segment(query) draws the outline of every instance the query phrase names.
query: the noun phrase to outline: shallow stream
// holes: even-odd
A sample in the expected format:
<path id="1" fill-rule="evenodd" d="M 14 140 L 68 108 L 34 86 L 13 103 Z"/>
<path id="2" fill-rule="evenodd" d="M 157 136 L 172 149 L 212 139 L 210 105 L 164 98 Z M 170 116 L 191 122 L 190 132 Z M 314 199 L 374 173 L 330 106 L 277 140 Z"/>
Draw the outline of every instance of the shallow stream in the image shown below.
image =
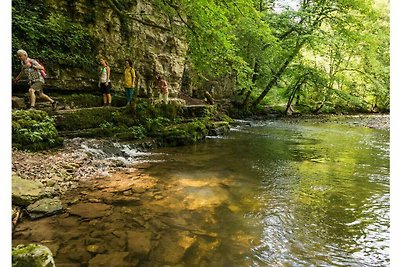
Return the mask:
<path id="1" fill-rule="evenodd" d="M 296 122 L 278 120 L 241 122 L 227 136 L 208 138 L 205 142 L 191 146 L 155 149 L 148 153 L 139 153 L 128 144 L 113 144 L 113 147 L 82 147 L 95 156 L 120 160 L 127 168 L 112 172 L 87 183 L 64 197 L 63 201 L 68 204 L 68 213 L 34 221 L 23 221 L 17 227 L 13 243 L 40 242 L 50 247 L 55 255 L 57 267 L 70 266 L 298 266 L 389 266 L 389 131 L 358 127 L 356 122 L 344 123 L 309 119 Z"/>

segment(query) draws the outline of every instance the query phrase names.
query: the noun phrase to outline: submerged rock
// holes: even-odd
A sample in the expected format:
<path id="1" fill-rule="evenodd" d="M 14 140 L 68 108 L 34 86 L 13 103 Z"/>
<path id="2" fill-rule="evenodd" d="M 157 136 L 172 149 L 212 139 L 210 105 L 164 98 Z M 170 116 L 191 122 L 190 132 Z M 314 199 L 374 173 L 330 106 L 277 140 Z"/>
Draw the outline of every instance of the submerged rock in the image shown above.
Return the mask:
<path id="1" fill-rule="evenodd" d="M 60 213 L 63 211 L 63 207 L 61 202 L 59 199 L 55 199 L 43 198 L 45 199 L 41 199 L 30 205 L 27 208 L 28 213 L 31 219 L 34 219 L 42 217 L 50 216 L 55 214 Z"/>
<path id="2" fill-rule="evenodd" d="M 52 253 L 48 247 L 42 245 L 36 244 L 30 244 L 28 245 L 19 245 L 12 249 L 12 266 L 15 267 L 55 267 L 55 265 Z"/>
<path id="3" fill-rule="evenodd" d="M 194 236 L 187 231 L 183 231 L 177 235 L 166 235 L 161 238 L 160 243 L 154 250 L 151 255 L 153 259 L 159 261 L 176 266 L 180 262 L 181 262 L 185 254 L 190 247 L 195 243 L 196 239 Z"/>
<path id="4" fill-rule="evenodd" d="M 75 205 L 74 205 L 69 208 L 68 209 L 71 214 L 90 219 L 98 218 L 102 217 L 107 216 L 110 214 L 112 206 L 106 204 L 100 203 L 80 203 Z"/>
<path id="5" fill-rule="evenodd" d="M 112 266 L 125 267 L 129 267 L 136 266 L 140 262 L 136 259 L 130 259 L 129 256 L 129 252 L 112 252 L 114 253 L 104 254 L 99 254 L 97 255 L 89 261 L 89 267 L 107 267 Z"/>
<path id="6" fill-rule="evenodd" d="M 140 257 L 147 257 L 152 247 L 151 240 L 152 236 L 151 232 L 139 231 L 128 231 L 127 236 L 128 245 L 128 249 L 131 253 Z"/>

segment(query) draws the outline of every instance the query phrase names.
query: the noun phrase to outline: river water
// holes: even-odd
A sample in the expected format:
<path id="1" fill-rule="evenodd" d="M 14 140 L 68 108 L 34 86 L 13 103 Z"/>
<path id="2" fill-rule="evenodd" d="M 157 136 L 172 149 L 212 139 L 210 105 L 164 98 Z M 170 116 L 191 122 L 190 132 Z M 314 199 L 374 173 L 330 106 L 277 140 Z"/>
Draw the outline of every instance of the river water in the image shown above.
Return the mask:
<path id="1" fill-rule="evenodd" d="M 136 153 L 128 146 L 119 146 L 130 163 L 137 161 L 148 163 L 141 170 L 141 175 L 156 180 L 156 186 L 142 194 L 140 203 L 129 201 L 114 203 L 112 219 L 81 220 L 77 223 L 62 223 L 73 216 L 60 216 L 56 222 L 47 223 L 52 227 L 74 225 L 75 231 L 82 231 L 77 236 L 86 241 L 80 245 L 96 244 L 94 229 L 106 232 L 112 227 L 115 238 L 129 239 L 119 244 L 109 239 L 116 251 L 134 251 L 140 255 L 126 260 L 133 263 L 125 266 L 372 266 L 389 266 L 390 217 L 389 219 L 389 131 L 359 127 L 354 123 L 345 123 L 309 119 L 297 122 L 279 120 L 242 122 L 223 137 L 208 137 L 205 142 L 191 146 L 153 149 L 150 153 Z M 60 240 L 55 262 L 86 262 L 82 266 L 96 266 L 93 260 L 96 254 L 115 252 L 111 247 L 80 257 L 65 256 L 73 249 L 66 249 L 74 239 L 63 236 L 64 245 Z M 125 234 L 115 234 L 115 231 L 126 231 L 138 228 L 145 229 L 140 237 L 141 244 L 148 242 L 150 246 L 137 248 L 129 240 L 138 236 L 137 232 Z M 91 242 L 84 236 L 90 232 Z"/>
<path id="2" fill-rule="evenodd" d="M 224 266 L 389 266 L 389 133 L 385 131 L 326 122 L 322 123 L 311 120 L 297 124 L 279 121 L 252 123 L 252 127 L 238 127 L 225 137 L 208 140 L 204 143 L 189 147 L 160 149 L 154 152 L 163 153 L 161 162 L 149 169 L 151 175 L 162 177 L 166 180 L 187 180 L 193 182 L 210 182 L 208 187 L 184 187 L 188 200 L 202 198 L 204 206 L 218 204 L 213 211 L 214 221 L 211 227 L 219 233 L 220 241 L 219 252 L 224 258 Z M 212 202 L 214 195 L 221 195 L 221 190 L 227 199 Z M 221 182 L 219 187 L 214 184 Z"/>

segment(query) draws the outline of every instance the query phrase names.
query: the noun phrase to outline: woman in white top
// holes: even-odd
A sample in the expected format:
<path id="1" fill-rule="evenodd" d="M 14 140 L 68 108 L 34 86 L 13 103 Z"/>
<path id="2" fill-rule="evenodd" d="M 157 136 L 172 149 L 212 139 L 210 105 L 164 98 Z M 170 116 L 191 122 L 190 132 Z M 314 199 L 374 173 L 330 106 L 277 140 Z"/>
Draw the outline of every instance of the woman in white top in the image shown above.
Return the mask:
<path id="1" fill-rule="evenodd" d="M 106 60 L 102 58 L 100 61 L 101 68 L 100 69 L 100 75 L 98 85 L 103 96 L 103 106 L 111 106 L 112 97 L 111 92 L 112 86 L 111 88 L 110 73 L 110 68 Z"/>

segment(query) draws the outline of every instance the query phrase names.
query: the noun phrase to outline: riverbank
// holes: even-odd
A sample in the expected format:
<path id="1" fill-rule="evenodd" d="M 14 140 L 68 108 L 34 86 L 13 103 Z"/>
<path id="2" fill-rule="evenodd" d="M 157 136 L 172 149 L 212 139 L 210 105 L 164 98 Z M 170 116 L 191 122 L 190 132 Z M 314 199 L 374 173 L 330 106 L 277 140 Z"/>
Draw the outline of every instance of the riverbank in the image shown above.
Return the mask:
<path id="1" fill-rule="evenodd" d="M 77 184 L 95 177 L 107 176 L 111 172 L 124 170 L 126 166 L 135 162 L 125 162 L 118 159 L 118 155 L 112 159 L 102 157 L 98 155 L 97 157 L 92 147 L 101 146 L 101 142 L 111 142 L 113 141 L 79 138 L 66 139 L 62 148 L 39 152 L 29 152 L 13 149 L 12 154 L 12 171 L 24 179 L 40 181 L 43 185 L 53 187 L 55 195 L 61 195 L 71 189 L 76 188 Z M 295 123 L 301 120 L 313 120 L 322 122 L 328 120 L 343 124 L 355 126 L 372 128 L 384 130 L 390 130 L 390 115 L 385 115 L 376 114 L 372 115 L 334 116 L 331 115 L 321 116 L 315 116 L 296 118 L 286 117 L 281 119 Z"/>
<path id="2" fill-rule="evenodd" d="M 315 122 L 324 122 L 328 121 L 340 124 L 343 124 L 357 127 L 357 126 L 390 131 L 390 114 L 367 114 L 345 115 L 335 115 L 325 114 L 323 115 L 304 115 L 296 117 L 297 116 L 291 117 L 292 116 L 278 118 L 289 122 L 296 123 L 300 121 L 306 121 L 311 120 Z"/>
<path id="3" fill-rule="evenodd" d="M 205 180 L 179 173 L 179 164 L 186 156 L 173 152 L 163 156 L 163 151 L 181 151 L 173 149 L 157 149 L 157 153 L 148 154 L 149 149 L 142 149 L 127 143 L 120 143 L 107 139 L 96 139 L 74 138 L 65 140 L 64 147 L 43 152 L 25 152 L 16 149 L 12 151 L 12 169 L 15 174 L 25 179 L 38 182 L 44 185 L 48 193 L 46 197 L 56 199 L 61 202 L 62 208 L 56 215 L 48 214 L 39 219 L 32 220 L 29 208 L 20 208 L 22 216 L 13 229 L 13 247 L 20 244 L 37 243 L 45 245 L 52 251 L 57 263 L 68 264 L 80 262 L 92 267 L 107 260 L 124 262 L 121 266 L 134 266 L 139 263 L 163 261 L 173 265 L 183 261 L 183 256 L 194 250 L 199 250 L 201 255 L 215 252 L 215 246 L 219 246 L 223 239 L 223 235 L 218 234 L 213 225 L 221 209 L 233 215 L 241 210 L 237 205 L 229 202 L 230 196 L 241 186 L 241 182 L 232 178 L 233 173 L 224 171 L 220 177 L 207 168 L 200 172 L 210 176 Z M 306 121 L 316 123 L 330 121 L 355 127 L 368 127 L 389 130 L 389 116 L 353 116 L 345 118 L 341 116 L 316 116 L 305 118 L 281 118 L 280 120 L 294 124 Z M 247 248 L 249 240 L 253 238 L 238 230 L 232 237 L 240 248 Z M 204 160 L 210 162 L 215 161 L 215 154 L 200 154 L 201 162 L 193 162 L 193 171 L 204 164 Z M 162 166 L 164 157 L 170 159 L 173 165 L 161 172 L 154 172 L 159 162 Z M 245 121 L 238 124 L 251 126 L 253 121 Z M 192 214 L 196 214 L 196 223 L 190 219 Z M 210 223 L 209 227 L 202 226 L 204 222 Z M 128 254 L 135 258 L 125 258 Z M 82 266 L 78 264 L 70 266 Z"/>
<path id="4" fill-rule="evenodd" d="M 360 201 L 372 194 L 371 187 L 372 180 L 365 184 L 364 178 L 379 177 L 375 182 L 386 181 L 387 158 L 379 156 L 370 163 L 375 167 L 367 171 L 371 150 L 375 156 L 387 146 L 387 133 L 362 128 L 389 124 L 388 117 L 369 117 L 315 116 L 307 118 L 281 118 L 258 123 L 252 120 L 236 122 L 241 125 L 226 138 L 219 138 L 189 147 L 169 147 L 153 149 L 150 154 L 148 149 L 139 149 L 130 144 L 108 140 L 75 138 L 66 140 L 63 148 L 42 152 L 30 153 L 13 150 L 13 169 L 17 174 L 33 181 L 40 181 L 49 188 L 53 198 L 61 201 L 63 210 L 52 216 L 47 216 L 34 220 L 29 217 L 29 209 L 22 208 L 22 217 L 13 232 L 13 246 L 30 243 L 44 244 L 53 252 L 57 266 L 97 266 L 101 263 L 108 263 L 111 267 L 116 262 L 121 266 L 185 266 L 186 262 L 198 267 L 209 259 L 221 266 L 249 266 L 243 259 L 252 257 L 254 249 L 266 242 L 270 244 L 280 244 L 283 231 L 268 224 L 263 226 L 281 237 L 263 240 L 259 233 L 260 214 L 258 208 L 266 212 L 264 220 L 270 218 L 270 211 L 274 211 L 271 200 L 277 200 L 288 183 L 299 187 L 299 193 L 306 198 L 293 198 L 287 195 L 290 206 L 295 201 L 300 208 L 321 208 L 322 216 L 326 216 L 322 203 L 327 193 L 342 196 L 345 189 L 349 202 L 356 191 L 363 190 Z M 356 147 L 364 138 L 379 141 L 382 135 L 382 148 L 374 142 L 365 143 L 365 147 Z M 333 217 L 329 222 L 351 222 L 354 218 L 341 214 L 347 219 Z M 296 124 L 310 126 L 330 135 L 320 134 Z M 329 207 L 336 210 L 333 216 L 342 209 L 339 203 Z M 264 263 L 270 262 L 276 253 L 263 258 Z M 302 218 L 301 209 L 295 209 L 297 218 Z M 338 129 L 346 129 L 348 135 L 343 137 Z M 296 222 L 289 219 L 287 229 L 292 229 L 291 224 Z M 308 205 L 315 198 L 322 200 Z M 298 177 L 302 177 L 302 184 L 298 184 Z M 326 173 L 326 167 L 335 171 Z M 290 153 L 280 150 L 286 147 Z M 308 221 L 306 215 L 303 219 L 307 225 Z M 365 186 L 358 188 L 361 181 Z M 307 243 L 308 237 L 301 241 Z M 259 162 L 261 156 L 265 162 Z M 249 217 L 243 214 L 254 214 Z"/>

